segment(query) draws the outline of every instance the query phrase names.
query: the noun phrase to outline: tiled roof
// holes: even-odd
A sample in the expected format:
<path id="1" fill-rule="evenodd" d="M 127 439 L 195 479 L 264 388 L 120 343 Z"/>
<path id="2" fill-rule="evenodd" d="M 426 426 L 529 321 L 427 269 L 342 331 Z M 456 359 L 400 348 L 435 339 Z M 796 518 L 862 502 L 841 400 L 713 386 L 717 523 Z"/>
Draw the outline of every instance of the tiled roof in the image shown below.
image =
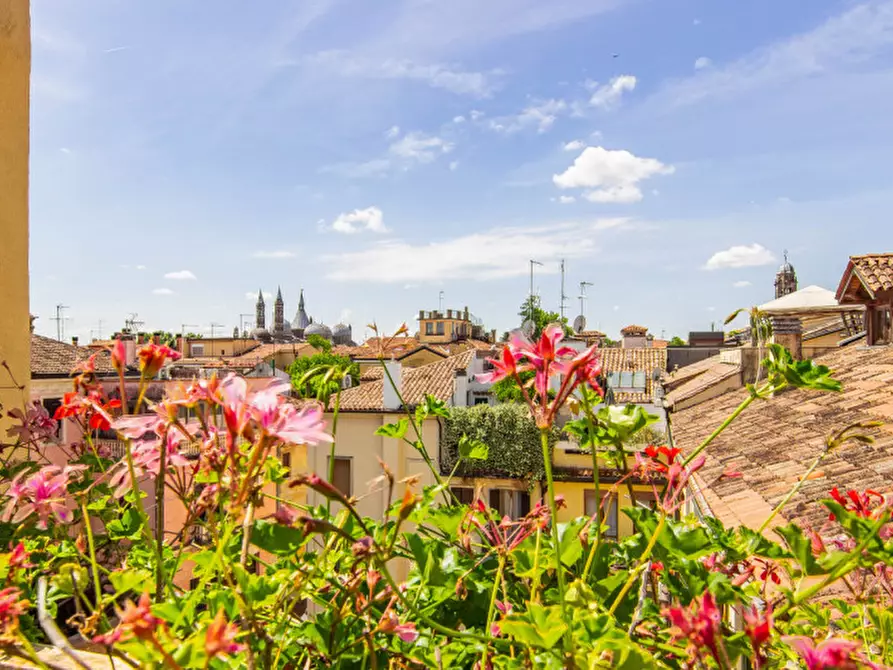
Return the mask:
<path id="1" fill-rule="evenodd" d="M 870 488 L 886 494 L 893 490 L 893 384 L 893 347 L 867 348 L 853 346 L 839 349 L 816 360 L 830 367 L 843 386 L 842 393 L 791 390 L 782 392 L 770 399 L 757 401 L 743 412 L 705 451 L 706 463 L 699 476 L 702 492 L 713 514 L 728 524 L 744 524 L 756 529 L 791 489 L 823 448 L 826 436 L 856 422 L 876 420 L 888 421 L 886 425 L 870 431 L 876 439 L 874 444 L 847 442 L 827 456 L 811 479 L 807 480 L 782 513 L 787 520 L 806 524 L 820 531 L 827 518 L 827 512 L 819 503 L 836 484 L 841 490 Z M 744 389 L 730 392 L 673 414 L 671 423 L 675 444 L 688 453 L 726 419 L 739 403 L 748 396 Z M 727 470 L 742 472 L 741 478 L 719 478 Z"/>
<path id="2" fill-rule="evenodd" d="M 665 405 L 672 408 L 675 404 L 693 397 L 730 378 L 740 374 L 740 365 L 721 361 L 720 356 L 716 355 L 698 363 L 682 368 L 679 372 L 698 366 L 698 373 L 686 376 L 684 382 L 671 376 L 664 388 L 671 388 L 665 397 Z"/>
<path id="3" fill-rule="evenodd" d="M 669 391 L 675 389 L 698 376 L 711 369 L 719 359 L 719 354 L 676 369 L 667 373 L 663 377 L 663 384 L 665 389 Z"/>
<path id="4" fill-rule="evenodd" d="M 620 331 L 622 335 L 636 335 L 640 334 L 643 335 L 647 333 L 647 328 L 643 326 L 633 324 L 627 326 Z"/>
<path id="5" fill-rule="evenodd" d="M 836 298 L 841 303 L 853 301 L 844 299 L 851 285 L 851 279 L 855 276 L 872 298 L 879 291 L 886 291 L 893 290 L 893 253 L 883 253 L 855 256 L 851 256 L 846 270 L 837 291 Z M 853 298 L 850 294 L 846 298 Z"/>
<path id="6" fill-rule="evenodd" d="M 615 404 L 646 404 L 652 402 L 653 397 L 650 393 L 640 392 L 614 392 L 614 400 Z"/>
<path id="7" fill-rule="evenodd" d="M 204 368 L 245 370 L 249 370 L 255 367 L 260 361 L 260 359 L 245 359 L 242 357 L 193 357 L 180 359 L 171 365 L 176 368 Z"/>
<path id="8" fill-rule="evenodd" d="M 32 377 L 68 377 L 77 364 L 88 359 L 91 355 L 95 354 L 95 367 L 97 374 L 116 374 L 111 364 L 110 354 L 105 351 L 76 346 L 32 333 L 31 338 L 31 351 L 30 356 Z"/>
<path id="9" fill-rule="evenodd" d="M 333 347 L 332 354 L 349 357 L 355 360 L 370 360 L 379 358 L 383 348 L 386 357 L 396 356 L 418 348 L 420 344 L 419 339 L 412 337 L 382 338 L 368 338 L 363 344 L 358 346 L 338 345 Z"/>
<path id="10" fill-rule="evenodd" d="M 297 356 L 305 352 L 309 349 L 315 350 L 310 344 L 299 342 L 292 342 L 290 343 L 270 343 L 262 344 L 238 356 L 234 356 L 227 358 L 230 363 L 237 366 L 255 365 L 282 352 L 293 353 Z"/>
<path id="11" fill-rule="evenodd" d="M 646 379 L 646 394 L 650 399 L 653 394 L 653 386 L 652 373 L 657 368 L 662 372 L 666 370 L 667 362 L 667 349 L 646 347 L 630 348 L 618 348 L 613 347 L 598 349 L 603 371 L 606 374 L 616 372 L 644 372 Z"/>
<path id="12" fill-rule="evenodd" d="M 402 373 L 401 393 L 406 404 L 413 407 L 423 401 L 426 395 L 432 395 L 442 401 L 447 401 L 453 396 L 456 370 L 467 370 L 475 354 L 473 349 L 437 362 L 415 368 L 403 368 Z M 341 392 L 341 411 L 384 411 L 383 398 L 384 383 L 391 383 L 383 378 L 378 380 L 366 382 Z"/>
<path id="13" fill-rule="evenodd" d="M 373 365 L 366 370 L 362 372 L 359 378 L 361 382 L 366 382 L 384 379 L 384 371 L 381 365 Z"/>
<path id="14" fill-rule="evenodd" d="M 605 333 L 597 330 L 584 330 L 577 333 L 577 337 L 588 338 L 601 338 L 605 337 Z"/>

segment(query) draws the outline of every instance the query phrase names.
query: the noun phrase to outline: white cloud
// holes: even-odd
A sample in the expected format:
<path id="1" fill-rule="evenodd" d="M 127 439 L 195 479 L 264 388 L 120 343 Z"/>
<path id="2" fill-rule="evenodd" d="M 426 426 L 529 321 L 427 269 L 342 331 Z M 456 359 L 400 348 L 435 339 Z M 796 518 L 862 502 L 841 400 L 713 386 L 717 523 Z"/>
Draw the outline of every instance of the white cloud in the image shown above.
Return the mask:
<path id="1" fill-rule="evenodd" d="M 399 136 L 400 132 L 400 126 L 394 125 L 385 132 L 385 137 L 389 139 L 393 139 Z"/>
<path id="2" fill-rule="evenodd" d="M 351 318 L 353 311 L 349 308 L 343 308 L 340 313 L 338 321 L 340 323 L 347 324 Z"/>
<path id="3" fill-rule="evenodd" d="M 560 189 L 583 188 L 593 189 L 582 196 L 593 202 L 606 203 L 629 203 L 641 200 L 643 196 L 638 183 L 653 176 L 663 174 L 672 174 L 675 170 L 674 166 L 662 164 L 658 159 L 638 157 L 625 150 L 610 150 L 599 147 L 587 147 L 563 173 L 553 175 L 553 181 Z"/>
<path id="4" fill-rule="evenodd" d="M 372 79 L 402 79 L 426 82 L 430 87 L 443 89 L 459 95 L 468 95 L 474 97 L 488 97 L 496 87 L 495 81 L 502 73 L 498 70 L 483 72 L 466 71 L 451 65 L 434 63 L 430 64 L 418 63 L 408 59 L 394 59 L 376 60 L 369 57 L 357 58 L 342 50 L 330 50 L 317 53 L 307 59 L 307 63 L 317 71 L 327 70 L 344 77 L 360 77 Z"/>
<path id="5" fill-rule="evenodd" d="M 751 286 L 751 282 L 747 280 L 741 280 L 733 282 L 733 286 L 735 288 L 744 288 L 750 286 Z"/>
<path id="6" fill-rule="evenodd" d="M 340 214 L 332 223 L 331 229 L 337 232 L 347 234 L 352 234 L 368 230 L 373 232 L 380 233 L 388 232 L 383 222 L 383 212 L 377 207 L 371 206 L 364 209 L 356 209 L 350 212 Z"/>
<path id="7" fill-rule="evenodd" d="M 152 293 L 156 295 L 173 295 L 174 291 L 168 288 L 157 288 L 153 289 Z"/>
<path id="8" fill-rule="evenodd" d="M 472 110 L 468 113 L 472 121 L 476 121 L 485 116 L 485 113 L 479 110 Z"/>
<path id="9" fill-rule="evenodd" d="M 449 153 L 453 148 L 454 144 L 436 136 L 430 136 L 420 132 L 412 132 L 390 145 L 389 150 L 390 154 L 399 158 L 418 163 L 430 163 L 442 154 Z"/>
<path id="10" fill-rule="evenodd" d="M 729 98 L 745 95 L 757 89 L 780 86 L 797 79 L 816 76 L 825 72 L 844 69 L 851 64 L 863 61 L 893 44 L 893 3 L 889 0 L 876 0 L 854 5 L 842 13 L 830 18 L 812 30 L 780 41 L 755 51 L 723 67 L 713 67 L 702 70 L 687 78 L 670 83 L 655 95 L 655 100 L 665 107 L 676 107 L 691 105 L 710 98 Z"/>
<path id="11" fill-rule="evenodd" d="M 620 310 L 620 306 L 618 305 L 614 305 L 613 307 L 613 311 L 618 311 Z"/>
<path id="12" fill-rule="evenodd" d="M 449 170 L 452 171 L 458 170 L 457 169 L 459 165 L 459 161 L 451 161 L 449 164 Z"/>
<path id="13" fill-rule="evenodd" d="M 539 134 L 546 132 L 553 126 L 559 115 L 567 111 L 569 105 L 562 99 L 550 99 L 543 101 L 539 101 L 524 108 L 519 114 L 499 117 L 490 120 L 487 127 L 497 132 L 509 134 L 530 128 L 535 128 Z"/>
<path id="14" fill-rule="evenodd" d="M 284 250 L 276 250 L 274 251 L 257 251 L 252 254 L 252 258 L 263 259 L 282 259 L 295 257 L 295 252 Z"/>
<path id="15" fill-rule="evenodd" d="M 570 196 L 560 195 L 557 200 L 560 204 L 570 204 L 575 202 L 575 196 Z"/>
<path id="16" fill-rule="evenodd" d="M 453 117 L 452 121 L 456 124 L 460 124 L 465 122 L 465 117 L 461 115 L 456 115 L 458 116 Z"/>
<path id="17" fill-rule="evenodd" d="M 694 63 L 694 68 L 697 70 L 705 69 L 711 66 L 712 62 L 710 58 L 702 56 L 696 59 Z"/>
<path id="18" fill-rule="evenodd" d="M 599 85 L 595 82 L 587 82 L 587 87 L 593 91 L 592 95 L 589 101 L 589 105 L 606 109 L 616 106 L 621 100 L 624 93 L 635 89 L 637 81 L 636 77 L 631 75 L 620 75 L 610 80 L 609 84 Z"/>
<path id="19" fill-rule="evenodd" d="M 259 293 L 250 291 L 245 293 L 245 298 L 256 302 L 258 294 Z M 273 294 L 269 292 L 264 291 L 262 293 L 265 302 L 273 299 Z"/>
<path id="20" fill-rule="evenodd" d="M 324 256 L 330 271 L 327 277 L 332 280 L 411 284 L 472 277 L 479 281 L 524 276 L 529 272 L 529 258 L 535 258 L 547 264 L 538 272 L 557 273 L 559 259 L 590 256 L 597 252 L 596 237 L 602 220 L 585 222 L 568 222 L 542 226 L 492 229 L 424 244 L 415 244 L 400 240 L 382 242 L 359 251 Z"/>
<path id="21" fill-rule="evenodd" d="M 183 270 L 179 271 L 167 272 L 164 276 L 165 279 L 180 280 L 195 280 L 196 276 L 192 272 L 188 270 Z"/>
<path id="22" fill-rule="evenodd" d="M 710 306 L 706 308 L 706 311 L 711 312 L 717 311 L 715 310 L 717 309 L 713 306 Z"/>
<path id="23" fill-rule="evenodd" d="M 146 268 L 146 266 L 144 265 L 137 265 L 136 268 L 136 270 L 145 270 Z"/>
<path id="24" fill-rule="evenodd" d="M 70 154 L 71 152 L 71 150 L 69 148 L 65 147 L 60 147 L 59 151 L 65 154 Z"/>
<path id="25" fill-rule="evenodd" d="M 775 261 L 775 256 L 767 249 L 759 244 L 755 243 L 751 245 L 741 245 L 733 246 L 728 249 L 714 253 L 704 265 L 704 269 L 711 270 L 731 268 L 738 268 L 767 265 Z"/>
<path id="26" fill-rule="evenodd" d="M 693 19 L 693 25 L 696 26 L 700 25 L 701 24 L 701 20 L 697 18 Z"/>
<path id="27" fill-rule="evenodd" d="M 563 151 L 576 151 L 582 149 L 586 146 L 584 142 L 580 140 L 573 140 L 568 142 L 563 145 Z"/>

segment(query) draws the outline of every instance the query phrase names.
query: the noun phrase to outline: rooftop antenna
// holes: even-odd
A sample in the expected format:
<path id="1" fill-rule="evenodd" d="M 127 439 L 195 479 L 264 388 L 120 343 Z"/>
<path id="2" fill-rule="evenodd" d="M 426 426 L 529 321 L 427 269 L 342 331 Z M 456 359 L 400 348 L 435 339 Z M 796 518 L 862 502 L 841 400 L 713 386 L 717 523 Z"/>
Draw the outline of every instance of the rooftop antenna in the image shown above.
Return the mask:
<path id="1" fill-rule="evenodd" d="M 138 313 L 131 313 L 125 321 L 125 326 L 130 332 L 135 334 L 140 327 L 144 325 L 144 321 L 138 319 Z"/>
<path id="2" fill-rule="evenodd" d="M 181 352 L 184 356 L 186 354 L 186 350 L 185 329 L 188 328 L 197 328 L 198 326 L 191 324 L 181 324 L 180 338 L 182 350 Z"/>
<path id="3" fill-rule="evenodd" d="M 580 289 L 580 293 L 579 297 L 580 303 L 580 314 L 585 316 L 585 301 L 587 297 L 586 294 L 586 286 L 593 286 L 593 282 L 583 281 L 579 282 Z"/>
<path id="4" fill-rule="evenodd" d="M 103 339 L 102 332 L 102 326 L 103 322 L 101 318 L 98 321 L 98 326 L 97 330 L 98 334 L 98 339 L 101 340 Z"/>
<path id="5" fill-rule="evenodd" d="M 439 312 L 443 314 L 444 295 L 444 291 L 440 289 L 439 294 Z"/>
<path id="6" fill-rule="evenodd" d="M 61 342 L 64 338 L 64 322 L 69 318 L 63 314 L 63 311 L 69 308 L 69 307 L 60 303 L 55 306 L 55 316 L 50 319 L 56 322 L 57 330 L 57 340 Z"/>
<path id="7" fill-rule="evenodd" d="M 244 323 L 245 316 L 250 318 L 256 315 L 249 313 L 239 313 L 239 326 L 241 335 L 243 338 L 246 331 Z"/>
<path id="8" fill-rule="evenodd" d="M 543 263 L 532 259 L 530 259 L 530 282 L 529 305 L 529 318 L 532 322 L 534 314 L 533 312 L 534 308 L 534 266 L 543 266 Z"/>
<path id="9" fill-rule="evenodd" d="M 566 262 L 563 258 L 560 263 L 561 279 L 560 309 L 559 311 L 562 323 L 565 323 L 565 314 L 567 297 L 565 293 L 565 280 Z"/>

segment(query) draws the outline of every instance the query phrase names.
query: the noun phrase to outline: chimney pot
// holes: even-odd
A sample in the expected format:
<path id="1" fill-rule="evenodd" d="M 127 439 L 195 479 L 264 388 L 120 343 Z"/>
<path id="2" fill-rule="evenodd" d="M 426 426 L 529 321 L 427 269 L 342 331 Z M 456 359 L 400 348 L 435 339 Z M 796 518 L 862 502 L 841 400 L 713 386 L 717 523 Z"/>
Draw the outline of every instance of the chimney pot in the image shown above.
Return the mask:
<path id="1" fill-rule="evenodd" d="M 78 344 L 79 338 L 76 336 L 72 336 L 71 341 L 72 339 L 72 343 L 74 346 L 78 346 Z"/>
<path id="2" fill-rule="evenodd" d="M 400 361 L 391 359 L 384 362 L 391 379 L 389 381 L 387 374 L 383 380 L 383 405 L 386 410 L 398 410 L 401 408 L 400 395 L 402 395 L 402 365 Z M 393 385 L 390 381 L 393 380 Z"/>

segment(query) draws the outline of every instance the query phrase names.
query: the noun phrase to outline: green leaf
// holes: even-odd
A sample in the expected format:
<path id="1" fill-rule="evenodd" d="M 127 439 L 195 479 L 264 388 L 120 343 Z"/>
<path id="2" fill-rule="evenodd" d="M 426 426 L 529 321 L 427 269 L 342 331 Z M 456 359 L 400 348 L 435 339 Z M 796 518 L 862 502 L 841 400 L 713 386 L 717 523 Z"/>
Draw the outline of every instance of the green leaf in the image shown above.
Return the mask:
<path id="1" fill-rule="evenodd" d="M 486 460 L 489 455 L 489 447 L 481 441 L 470 438 L 464 434 L 460 439 L 458 447 L 460 457 L 464 459 L 479 460 Z"/>
<path id="2" fill-rule="evenodd" d="M 66 563 L 59 566 L 56 573 L 52 577 L 50 583 L 52 587 L 59 591 L 69 595 L 74 595 L 76 586 L 78 592 L 84 593 L 86 587 L 89 582 L 89 574 L 87 569 L 75 563 Z"/>
<path id="3" fill-rule="evenodd" d="M 377 428 L 375 431 L 375 435 L 396 439 L 403 439 L 409 427 L 409 419 L 405 417 L 400 419 L 397 423 L 386 424 Z"/>
<path id="4" fill-rule="evenodd" d="M 562 619 L 560 608 L 555 605 L 547 607 L 531 602 L 528 611 L 520 615 L 511 615 L 499 623 L 500 629 L 503 633 L 527 645 L 550 649 L 559 641 L 568 628 Z"/>
<path id="5" fill-rule="evenodd" d="M 139 569 L 128 569 L 111 572 L 108 576 L 115 589 L 117 594 L 122 594 L 126 592 L 143 593 L 151 583 L 153 575 L 149 570 Z"/>
<path id="6" fill-rule="evenodd" d="M 122 514 L 120 518 L 110 521 L 107 526 L 109 534 L 109 538 L 113 540 L 137 540 L 140 536 L 141 520 L 138 512 L 131 507 Z"/>
<path id="7" fill-rule="evenodd" d="M 790 525 L 774 527 L 774 531 L 783 537 L 788 545 L 791 552 L 799 564 L 801 571 L 807 575 L 814 575 L 827 574 L 827 570 L 823 569 L 817 562 L 812 550 L 812 543 L 810 539 L 804 536 L 802 531 L 796 524 L 788 524 Z"/>
<path id="8" fill-rule="evenodd" d="M 279 555 L 288 555 L 293 554 L 299 550 L 305 539 L 304 533 L 301 529 L 282 525 L 264 520 L 256 520 L 251 535 L 251 543 L 264 550 Z"/>

